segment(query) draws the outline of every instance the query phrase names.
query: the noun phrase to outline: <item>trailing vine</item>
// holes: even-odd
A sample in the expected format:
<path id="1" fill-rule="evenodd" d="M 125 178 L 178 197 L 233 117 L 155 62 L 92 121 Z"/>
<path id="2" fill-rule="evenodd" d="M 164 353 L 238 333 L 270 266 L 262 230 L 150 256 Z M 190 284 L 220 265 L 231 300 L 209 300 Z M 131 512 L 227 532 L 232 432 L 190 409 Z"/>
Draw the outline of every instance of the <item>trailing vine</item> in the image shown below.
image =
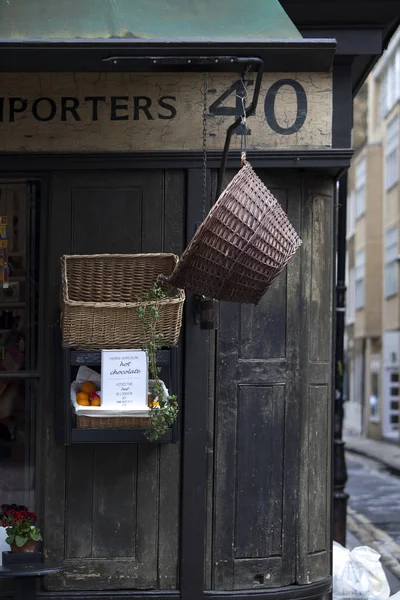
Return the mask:
<path id="1" fill-rule="evenodd" d="M 160 306 L 159 301 L 168 298 L 167 294 L 160 286 L 155 283 L 149 292 L 139 300 L 145 304 L 140 305 L 137 310 L 138 317 L 142 323 L 143 329 L 145 349 L 148 354 L 150 379 L 154 382 L 149 390 L 152 397 L 149 413 L 150 426 L 145 433 L 146 437 L 151 441 L 155 441 L 161 437 L 176 420 L 178 415 L 178 408 L 177 397 L 172 395 L 165 396 L 164 388 L 159 378 L 160 369 L 157 365 L 157 351 L 162 345 L 163 334 L 157 333 Z"/>

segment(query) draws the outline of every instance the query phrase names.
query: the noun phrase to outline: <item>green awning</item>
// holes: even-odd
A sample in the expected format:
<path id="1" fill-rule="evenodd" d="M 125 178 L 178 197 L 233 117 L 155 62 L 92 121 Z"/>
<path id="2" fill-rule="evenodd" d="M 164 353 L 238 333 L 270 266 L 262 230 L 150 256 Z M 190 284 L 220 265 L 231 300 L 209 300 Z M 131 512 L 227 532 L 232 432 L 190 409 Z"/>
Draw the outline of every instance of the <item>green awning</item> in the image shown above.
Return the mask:
<path id="1" fill-rule="evenodd" d="M 0 38 L 17 40 L 76 39 L 85 40 L 123 38 L 170 40 L 201 40 L 205 41 L 219 39 L 285 39 L 302 37 L 277 0 L 0 0 Z"/>

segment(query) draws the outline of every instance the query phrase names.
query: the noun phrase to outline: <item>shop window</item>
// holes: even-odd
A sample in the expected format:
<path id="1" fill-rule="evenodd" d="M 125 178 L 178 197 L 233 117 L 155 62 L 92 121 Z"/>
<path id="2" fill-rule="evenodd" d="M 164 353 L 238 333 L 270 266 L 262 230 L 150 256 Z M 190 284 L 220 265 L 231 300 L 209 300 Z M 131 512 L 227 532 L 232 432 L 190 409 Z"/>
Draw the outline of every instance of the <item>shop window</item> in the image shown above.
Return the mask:
<path id="1" fill-rule="evenodd" d="M 356 191 L 356 208 L 355 215 L 357 219 L 364 215 L 366 206 L 366 159 L 362 158 L 357 162 L 355 169 Z"/>
<path id="2" fill-rule="evenodd" d="M 362 250 L 356 253 L 355 282 L 355 306 L 356 310 L 364 308 L 365 302 L 365 252 L 366 251 Z"/>
<path id="3" fill-rule="evenodd" d="M 36 410 L 39 380 L 38 369 L 38 303 L 39 215 L 38 186 L 33 183 L 0 183 L 0 390 L 0 503 L 27 505 L 31 511 L 35 509 L 35 478 Z M 3 255 L 4 250 L 8 255 L 8 259 Z"/>
<path id="4" fill-rule="evenodd" d="M 399 121 L 398 117 L 393 118 L 387 126 L 386 153 L 385 163 L 386 165 L 386 188 L 387 190 L 397 184 L 399 176 Z"/>
<path id="5" fill-rule="evenodd" d="M 398 293 L 398 265 L 397 261 L 398 253 L 398 227 L 395 226 L 387 230 L 385 237 L 385 297 L 387 298 Z"/>

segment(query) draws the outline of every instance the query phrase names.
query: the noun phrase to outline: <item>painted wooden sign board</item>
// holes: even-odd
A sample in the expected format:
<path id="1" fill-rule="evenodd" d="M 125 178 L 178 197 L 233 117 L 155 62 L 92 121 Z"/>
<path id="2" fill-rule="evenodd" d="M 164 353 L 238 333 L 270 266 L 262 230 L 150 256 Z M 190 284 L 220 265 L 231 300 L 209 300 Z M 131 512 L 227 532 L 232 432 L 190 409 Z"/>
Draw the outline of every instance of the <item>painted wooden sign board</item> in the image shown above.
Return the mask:
<path id="1" fill-rule="evenodd" d="M 57 73 L 15 74 L 3 73 L 0 95 L 0 151 L 54 151 L 58 152 L 151 151 L 198 151 L 202 149 L 203 122 L 203 75 L 199 73 L 134 74 L 130 73 Z M 265 73 L 256 114 L 248 119 L 249 134 L 246 147 L 253 150 L 326 148 L 331 146 L 332 128 L 332 73 Z M 236 74 L 213 73 L 208 76 L 207 110 L 207 146 L 209 150 L 219 150 L 223 148 L 227 128 L 241 111 L 242 83 Z M 246 82 L 248 102 L 253 98 L 254 76 Z M 240 135 L 235 135 L 231 147 L 240 149 Z"/>
<path id="2" fill-rule="evenodd" d="M 102 409 L 115 411 L 144 410 L 148 410 L 148 367 L 147 354 L 145 351 L 133 350 L 103 350 L 101 354 L 101 383 Z"/>

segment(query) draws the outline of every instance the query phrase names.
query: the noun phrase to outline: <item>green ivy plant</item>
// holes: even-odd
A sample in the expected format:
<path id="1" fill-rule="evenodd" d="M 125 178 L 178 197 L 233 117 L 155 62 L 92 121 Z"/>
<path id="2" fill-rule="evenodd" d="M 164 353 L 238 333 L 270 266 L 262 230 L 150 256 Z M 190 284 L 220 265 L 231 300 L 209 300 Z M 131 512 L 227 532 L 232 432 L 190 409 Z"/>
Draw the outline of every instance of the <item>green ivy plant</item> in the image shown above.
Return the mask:
<path id="1" fill-rule="evenodd" d="M 164 396 L 164 389 L 159 378 L 160 368 L 157 367 L 157 350 L 162 347 L 162 343 L 163 335 L 157 332 L 157 328 L 160 306 L 159 301 L 168 297 L 168 294 L 155 282 L 150 291 L 139 300 L 144 304 L 140 304 L 137 310 L 138 317 L 142 324 L 145 343 L 144 349 L 147 351 L 149 363 L 149 374 L 150 378 L 154 383 L 149 391 L 153 400 L 151 404 L 149 414 L 150 426 L 145 433 L 146 437 L 151 441 L 157 441 L 168 429 L 176 420 L 178 415 L 178 406 L 177 397 L 173 395 Z"/>

